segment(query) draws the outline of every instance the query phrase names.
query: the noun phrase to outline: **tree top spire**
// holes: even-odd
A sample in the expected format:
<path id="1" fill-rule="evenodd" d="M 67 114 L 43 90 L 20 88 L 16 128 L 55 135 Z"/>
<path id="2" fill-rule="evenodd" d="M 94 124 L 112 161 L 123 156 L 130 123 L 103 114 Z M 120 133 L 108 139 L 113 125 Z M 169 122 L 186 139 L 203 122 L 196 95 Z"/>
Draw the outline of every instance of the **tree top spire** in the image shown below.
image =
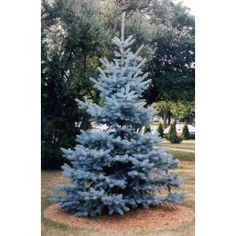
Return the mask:
<path id="1" fill-rule="evenodd" d="M 122 14 L 122 19 L 121 32 L 121 37 L 122 43 L 124 41 L 124 37 L 125 23 L 125 17 L 126 13 L 124 11 Z"/>

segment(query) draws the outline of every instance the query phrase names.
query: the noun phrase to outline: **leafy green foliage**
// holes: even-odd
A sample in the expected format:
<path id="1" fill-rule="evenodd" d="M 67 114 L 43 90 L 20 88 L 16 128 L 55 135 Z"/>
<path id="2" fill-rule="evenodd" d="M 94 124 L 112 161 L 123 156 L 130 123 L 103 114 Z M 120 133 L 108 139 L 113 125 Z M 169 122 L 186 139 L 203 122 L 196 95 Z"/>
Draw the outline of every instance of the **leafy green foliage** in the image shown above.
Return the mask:
<path id="1" fill-rule="evenodd" d="M 172 102 L 170 101 L 161 101 L 153 104 L 155 109 L 158 111 L 158 115 L 162 118 L 163 122 L 164 128 L 166 128 L 167 124 L 170 125 L 171 116 L 172 116 L 171 110 Z"/>
<path id="2" fill-rule="evenodd" d="M 153 35 L 152 45 L 153 43 L 155 46 L 155 51 L 150 63 L 148 69 L 152 78 L 152 85 L 146 92 L 145 96 L 148 102 L 151 103 L 158 100 L 189 101 L 194 101 L 195 79 L 195 68 L 194 64 L 195 58 L 195 29 L 194 18 L 185 7 L 180 4 L 174 4 L 170 1 L 159 0 L 157 1 L 152 1 L 153 3 L 152 9 L 150 15 L 150 23 L 156 25 L 156 31 Z"/>
<path id="3" fill-rule="evenodd" d="M 164 124 L 164 127 L 166 127 L 166 125 L 170 125 L 171 118 L 173 118 L 182 122 L 190 123 L 190 124 L 194 123 L 195 113 L 195 104 L 192 102 L 183 102 L 177 101 L 179 102 L 169 101 L 160 101 L 153 104 L 159 115 L 162 119 Z"/>
<path id="4" fill-rule="evenodd" d="M 171 113 L 174 118 L 179 120 L 181 122 L 192 123 L 190 124 L 194 123 L 195 113 L 195 104 L 192 102 L 172 102 L 171 109 Z"/>
<path id="5" fill-rule="evenodd" d="M 79 110 L 75 98 L 83 99 L 85 95 L 89 98 L 96 101 L 96 94 L 91 85 L 91 81 L 89 80 L 89 76 L 96 74 L 95 70 L 98 63 L 98 56 L 106 44 L 107 36 L 107 32 L 103 26 L 100 13 L 96 5 L 96 2 L 92 0 L 87 1 L 83 0 L 79 1 L 71 0 L 66 1 L 60 0 L 56 0 L 51 3 L 47 1 L 42 1 L 42 73 L 41 77 L 42 131 L 42 169 L 52 169 L 59 168 L 64 161 L 61 156 L 60 146 L 71 147 L 75 145 L 75 136 L 79 133 L 80 129 L 87 129 L 90 125 L 88 119 L 88 115 L 83 111 Z"/>

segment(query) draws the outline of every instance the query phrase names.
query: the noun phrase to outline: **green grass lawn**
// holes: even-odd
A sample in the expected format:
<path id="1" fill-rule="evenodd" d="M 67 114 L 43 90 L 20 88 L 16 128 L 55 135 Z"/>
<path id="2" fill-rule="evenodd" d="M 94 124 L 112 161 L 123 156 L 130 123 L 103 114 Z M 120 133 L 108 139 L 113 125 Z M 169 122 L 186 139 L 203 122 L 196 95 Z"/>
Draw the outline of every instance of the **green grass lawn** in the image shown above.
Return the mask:
<path id="1" fill-rule="evenodd" d="M 172 150 L 169 150 L 168 153 L 172 154 L 174 157 L 182 162 L 194 162 L 195 160 L 195 154 L 193 153 L 184 152 Z"/>
<path id="2" fill-rule="evenodd" d="M 51 204 L 48 192 L 53 189 L 53 185 L 56 183 L 65 183 L 60 171 L 42 171 L 41 178 L 41 191 L 42 225 L 42 236 L 101 236 L 99 235 L 108 236 L 122 236 L 118 232 L 114 232 L 110 233 L 106 232 L 97 232 L 87 229 L 73 228 L 63 224 L 53 222 L 44 218 L 43 215 L 43 210 Z M 186 153 L 178 151 L 169 151 L 176 158 L 181 160 L 179 167 L 177 171 L 185 180 L 181 190 L 187 194 L 187 197 L 183 204 L 194 209 L 195 201 L 195 190 L 194 192 L 195 184 L 195 162 L 194 153 Z M 134 235 L 157 236 L 194 236 L 194 222 L 190 223 L 173 228 L 169 228 L 164 230 L 160 230 L 153 232 L 140 232 L 136 234 L 132 233 L 124 233 L 128 236 Z"/>
<path id="3" fill-rule="evenodd" d="M 166 140 L 164 140 L 162 144 L 162 146 L 164 146 L 183 149 L 195 150 L 195 140 L 183 140 L 181 143 L 177 144 L 173 144 Z"/>

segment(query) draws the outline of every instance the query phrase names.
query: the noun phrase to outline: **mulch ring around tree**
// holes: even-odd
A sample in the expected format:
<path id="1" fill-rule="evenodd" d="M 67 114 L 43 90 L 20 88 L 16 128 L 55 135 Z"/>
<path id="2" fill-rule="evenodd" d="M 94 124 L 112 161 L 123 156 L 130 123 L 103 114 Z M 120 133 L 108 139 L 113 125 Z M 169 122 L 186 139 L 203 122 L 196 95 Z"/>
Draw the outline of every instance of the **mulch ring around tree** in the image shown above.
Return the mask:
<path id="1" fill-rule="evenodd" d="M 175 226 L 182 224 L 191 222 L 194 218 L 194 213 L 192 209 L 187 207 L 181 206 L 172 209 L 165 207 L 160 208 L 140 209 L 127 213 L 123 216 L 101 216 L 94 218 L 89 218 L 77 217 L 69 214 L 61 210 L 58 204 L 54 204 L 47 208 L 44 212 L 44 217 L 52 221 L 65 224 L 72 227 L 77 227 L 86 229 L 99 230 L 103 231 L 104 230 L 109 231 L 109 230 L 122 232 L 127 231 L 157 230 Z"/>

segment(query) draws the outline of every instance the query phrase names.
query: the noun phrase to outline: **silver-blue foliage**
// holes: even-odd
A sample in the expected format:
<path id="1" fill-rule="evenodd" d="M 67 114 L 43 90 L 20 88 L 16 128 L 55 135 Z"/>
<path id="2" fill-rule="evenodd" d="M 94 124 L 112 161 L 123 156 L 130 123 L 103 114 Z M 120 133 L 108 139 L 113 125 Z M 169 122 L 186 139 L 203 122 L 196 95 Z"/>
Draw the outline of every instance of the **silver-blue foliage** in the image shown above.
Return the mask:
<path id="1" fill-rule="evenodd" d="M 126 212 L 134 209 L 143 207 L 146 208 L 163 204 L 177 204 L 181 202 L 184 194 L 172 192 L 172 188 L 178 188 L 181 183 L 181 179 L 169 170 L 177 168 L 178 161 L 173 159 L 171 155 L 167 154 L 163 148 L 159 146 L 161 139 L 158 134 L 144 133 L 140 130 L 152 121 L 155 110 L 151 107 L 145 107 L 145 101 L 141 99 L 143 91 L 146 89 L 150 81 L 146 79 L 148 75 L 142 73 L 141 67 L 145 61 L 139 55 L 141 48 L 135 53 L 131 51 L 130 47 L 135 41 L 131 35 L 126 40 L 122 40 L 116 37 L 111 41 L 118 47 L 118 51 L 115 51 L 115 56 L 114 60 L 110 62 L 105 58 L 101 59 L 102 68 L 99 68 L 100 76 L 98 80 L 91 79 L 104 102 L 103 106 L 80 101 L 79 104 L 92 116 L 91 120 L 97 124 L 106 124 L 108 128 L 102 131 L 91 130 L 82 132 L 77 138 L 77 144 L 73 150 L 69 149 L 68 150 L 62 149 L 66 158 L 70 160 L 70 165 L 65 164 L 63 167 L 64 176 L 70 180 L 70 184 L 56 187 L 60 193 L 54 194 L 53 199 L 55 202 L 59 203 L 62 208 L 77 216 L 97 216 L 103 214 L 118 214 L 122 215 Z"/>

